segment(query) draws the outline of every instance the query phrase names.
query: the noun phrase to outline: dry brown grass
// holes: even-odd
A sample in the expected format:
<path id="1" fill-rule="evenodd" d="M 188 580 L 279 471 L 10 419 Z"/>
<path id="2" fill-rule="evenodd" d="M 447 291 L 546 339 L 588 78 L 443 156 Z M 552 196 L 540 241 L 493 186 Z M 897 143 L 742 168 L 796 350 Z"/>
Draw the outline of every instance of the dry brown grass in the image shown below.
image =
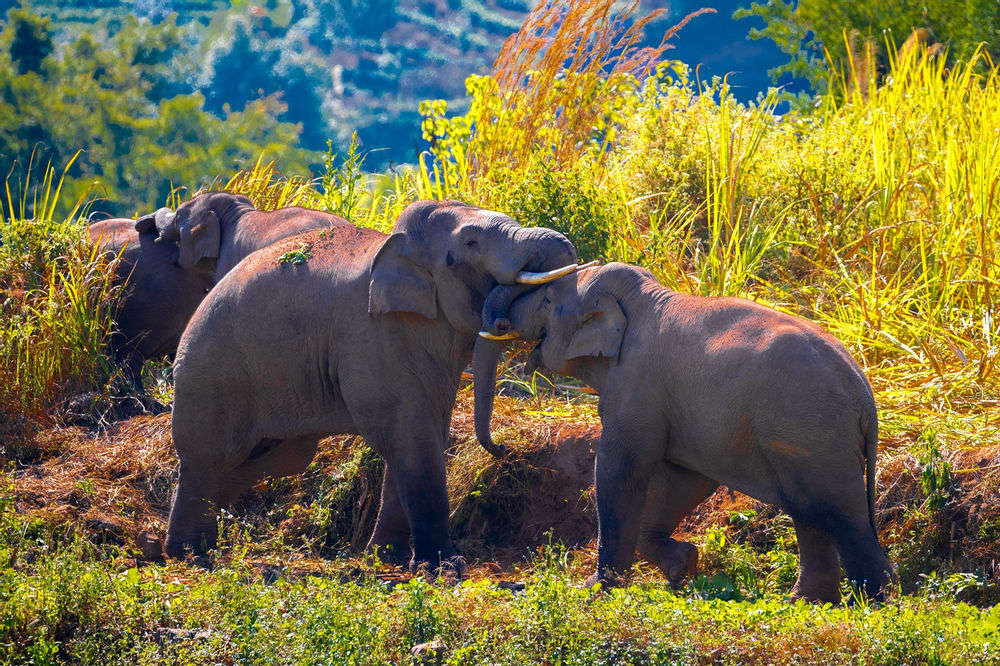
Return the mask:
<path id="1" fill-rule="evenodd" d="M 477 445 L 473 432 L 471 391 L 460 391 L 453 419 L 448 471 L 453 534 L 478 576 L 516 576 L 526 557 L 552 540 L 577 548 L 572 571 L 584 578 L 595 562 L 596 517 L 591 483 L 595 448 L 601 429 L 591 404 L 498 398 L 493 429 L 511 451 L 507 459 L 497 462 Z M 47 430 L 37 438 L 42 460 L 19 469 L 15 479 L 17 509 L 65 530 L 78 532 L 95 541 L 134 545 L 138 533 L 148 529 L 163 536 L 176 463 L 170 443 L 169 415 L 136 417 L 99 436 L 77 428 Z M 1000 555 L 996 550 L 996 534 L 1000 534 L 1000 446 L 945 451 L 955 482 L 951 500 L 941 509 L 931 510 L 920 484 L 921 463 L 902 445 L 885 450 L 879 470 L 877 511 L 883 543 L 894 550 L 906 590 L 920 583 L 919 575 L 946 566 L 946 570 L 979 572 L 988 579 L 1000 577 Z M 357 553 L 369 535 L 377 508 L 382 466 L 371 456 L 362 456 L 359 471 L 340 486 L 330 482 L 342 478 L 364 443 L 358 436 L 343 436 L 324 440 L 313 467 L 304 475 L 260 484 L 234 508 L 235 520 L 246 532 L 242 538 L 261 564 L 281 560 L 285 569 L 319 570 L 328 556 Z M 777 510 L 722 487 L 683 521 L 675 537 L 699 542 L 709 526 L 728 525 L 733 513 L 753 509 L 759 517 L 746 527 L 729 529 L 729 538 L 766 550 L 773 545 Z M 649 583 L 660 579 L 655 568 L 640 564 L 638 576 Z M 325 523 L 316 520 L 324 509 L 336 516 Z M 802 646 L 788 645 L 791 654 Z"/>
<path id="2" fill-rule="evenodd" d="M 540 4 L 527 18 L 519 31 L 508 38 L 493 65 L 491 85 L 497 86 L 496 105 L 473 109 L 476 134 L 471 152 L 470 175 L 486 174 L 499 169 L 517 169 L 525 166 L 539 147 L 546 147 L 555 163 L 566 164 L 586 148 L 608 105 L 605 101 L 620 94 L 620 87 L 646 75 L 662 60 L 670 39 L 694 17 L 716 11 L 706 7 L 690 14 L 666 32 L 657 46 L 640 48 L 644 29 L 665 10 L 642 14 L 640 0 L 631 0 L 622 6 L 614 0 L 550 0 Z"/>

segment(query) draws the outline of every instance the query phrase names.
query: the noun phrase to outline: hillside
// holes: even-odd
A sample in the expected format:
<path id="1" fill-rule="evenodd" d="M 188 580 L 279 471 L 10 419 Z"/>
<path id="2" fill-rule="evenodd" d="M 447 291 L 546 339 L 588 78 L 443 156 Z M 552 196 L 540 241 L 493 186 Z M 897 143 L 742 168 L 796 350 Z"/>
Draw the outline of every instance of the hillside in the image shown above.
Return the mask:
<path id="1" fill-rule="evenodd" d="M 358 132 L 363 149 L 372 150 L 367 162 L 372 169 L 411 161 L 426 146 L 421 137 L 418 103 L 430 99 L 447 99 L 450 109 L 459 113 L 468 107 L 465 77 L 488 72 L 504 41 L 516 30 L 535 2 L 531 0 L 393 0 L 389 2 L 349 2 L 304 0 L 237 3 L 235 10 L 222 0 L 176 0 L 167 2 L 92 0 L 65 2 L 42 0 L 32 3 L 34 10 L 52 18 L 62 41 L 84 32 L 115 32 L 125 12 L 160 22 L 173 12 L 199 46 L 192 51 L 187 86 L 212 94 L 205 65 L 217 43 L 232 40 L 231 20 L 247 21 L 251 35 L 263 40 L 253 48 L 270 48 L 266 43 L 294 33 L 279 49 L 297 49 L 296 58 L 314 62 L 318 70 L 308 75 L 309 86 L 320 91 L 319 96 L 303 95 L 301 86 L 279 72 L 259 87 L 266 93 L 278 93 L 289 106 L 322 105 L 322 118 L 292 111 L 285 119 L 305 123 L 306 147 L 321 150 L 329 137 L 337 148 L 345 148 L 354 130 Z M 773 43 L 746 40 L 752 21 L 734 21 L 730 17 L 742 0 L 720 0 L 713 2 L 646 0 L 645 9 L 665 8 L 667 13 L 647 29 L 647 41 L 653 43 L 672 25 L 701 6 L 713 6 L 719 13 L 698 18 L 672 41 L 677 47 L 667 55 L 695 66 L 702 65 L 699 75 L 705 80 L 729 74 L 736 97 L 749 101 L 771 84 L 766 72 L 784 59 Z M 246 94 L 222 90 L 214 108 L 242 108 Z M 317 24 L 328 19 L 333 29 L 317 30 Z"/>

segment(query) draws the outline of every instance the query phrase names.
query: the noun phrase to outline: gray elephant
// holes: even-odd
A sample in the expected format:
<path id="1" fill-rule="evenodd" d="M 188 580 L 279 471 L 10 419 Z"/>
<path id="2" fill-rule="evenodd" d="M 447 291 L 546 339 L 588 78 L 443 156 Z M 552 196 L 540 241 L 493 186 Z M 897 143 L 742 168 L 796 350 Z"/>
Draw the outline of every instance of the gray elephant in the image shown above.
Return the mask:
<path id="1" fill-rule="evenodd" d="M 324 212 L 298 207 L 289 207 L 267 212 L 257 210 L 248 197 L 223 191 L 201 193 L 179 207 L 176 212 L 140 220 L 135 227 L 142 233 L 157 233 L 161 243 L 176 242 L 179 248 L 178 264 L 181 268 L 209 272 L 217 282 L 249 254 L 290 236 L 312 230 L 350 224 L 344 218 Z"/>
<path id="2" fill-rule="evenodd" d="M 861 369 L 837 340 L 804 320 L 737 298 L 705 298 L 677 293 L 662 287 L 648 271 L 618 263 L 572 275 L 522 296 L 503 286 L 491 293 L 483 310 L 487 319 L 474 358 L 477 434 L 488 445 L 496 364 L 504 339 L 519 337 L 540 341 L 529 358 L 529 369 L 540 365 L 583 380 L 600 392 L 599 412 L 603 428 L 595 468 L 599 524 L 598 570 L 591 580 L 612 583 L 631 566 L 636 548 L 673 578 L 691 569 L 694 547 L 669 538 L 681 518 L 721 483 L 788 512 L 794 521 L 800 553 L 799 577 L 791 596 L 820 601 L 839 602 L 840 562 L 852 581 L 877 598 L 893 571 L 878 540 L 874 517 L 877 414 L 872 392 Z"/>
<path id="3" fill-rule="evenodd" d="M 387 461 L 381 508 L 372 544 L 389 545 L 412 554 L 411 565 L 462 567 L 449 538 L 444 449 L 461 374 L 471 357 L 485 298 L 496 285 L 551 280 L 575 267 L 576 251 L 566 238 L 552 230 L 522 228 L 505 215 L 454 202 L 417 202 L 403 212 L 389 237 L 370 229 L 342 226 L 289 238 L 250 256 L 228 274 L 202 303 L 182 337 L 175 365 L 174 443 L 181 465 L 171 509 L 165 549 L 171 557 L 215 542 L 216 509 L 230 503 L 263 477 L 296 474 L 306 469 L 322 437 L 338 433 L 359 433 Z M 280 259 L 305 244 L 299 264 Z"/>
<path id="4" fill-rule="evenodd" d="M 114 331 L 110 340 L 111 354 L 127 380 L 137 392 L 142 393 L 141 369 L 146 359 L 173 355 L 182 332 L 192 314 L 214 283 L 212 276 L 180 268 L 177 264 L 178 248 L 173 244 L 154 243 L 154 235 L 140 235 L 135 229 L 137 220 L 115 218 L 92 223 L 87 227 L 91 241 L 112 256 L 120 256 L 120 261 L 115 264 L 115 280 L 120 284 L 128 283 L 115 311 Z M 162 209 L 154 215 L 169 213 L 169 209 Z M 153 215 L 141 219 L 152 221 Z"/>
<path id="5" fill-rule="evenodd" d="M 122 261 L 117 265 L 116 280 L 128 282 L 125 292 L 119 301 L 114 334 L 111 343 L 113 356 L 134 388 L 142 393 L 141 370 L 145 359 L 174 355 L 183 330 L 199 304 L 214 284 L 245 256 L 285 237 L 310 230 L 349 224 L 343 218 L 324 212 L 295 207 L 269 212 L 257 211 L 247 197 L 224 192 L 210 192 L 195 197 L 179 207 L 176 213 L 166 207 L 136 220 L 112 219 L 92 223 L 88 229 L 91 241 L 110 254 L 121 255 Z"/>

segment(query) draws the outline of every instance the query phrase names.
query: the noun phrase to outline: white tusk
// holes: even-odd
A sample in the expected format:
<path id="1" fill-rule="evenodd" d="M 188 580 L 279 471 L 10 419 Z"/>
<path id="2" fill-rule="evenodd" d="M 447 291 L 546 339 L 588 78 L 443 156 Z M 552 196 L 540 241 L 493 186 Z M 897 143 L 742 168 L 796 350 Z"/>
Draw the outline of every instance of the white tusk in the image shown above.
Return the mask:
<path id="1" fill-rule="evenodd" d="M 522 336 L 517 331 L 513 331 L 505 334 L 493 334 L 487 331 L 480 331 L 478 335 L 483 338 L 489 340 L 500 341 L 518 339 Z"/>
<path id="2" fill-rule="evenodd" d="M 535 273 L 523 271 L 516 276 L 515 281 L 520 284 L 542 284 L 550 282 L 575 272 L 581 269 L 600 265 L 596 260 L 582 265 L 572 264 L 551 271 L 540 273 Z"/>

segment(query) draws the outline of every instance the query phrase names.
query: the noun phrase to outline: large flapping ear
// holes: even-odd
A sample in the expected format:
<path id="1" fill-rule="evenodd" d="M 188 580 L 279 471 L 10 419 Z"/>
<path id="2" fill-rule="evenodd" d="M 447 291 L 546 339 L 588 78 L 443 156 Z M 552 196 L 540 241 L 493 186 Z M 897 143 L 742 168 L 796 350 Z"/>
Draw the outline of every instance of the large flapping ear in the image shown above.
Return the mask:
<path id="1" fill-rule="evenodd" d="M 192 219 L 180 228 L 180 251 L 178 261 L 182 268 L 191 269 L 203 259 L 212 258 L 218 258 L 220 253 L 221 237 L 220 223 L 217 215 L 213 210 L 209 209 L 196 218 Z"/>
<path id="2" fill-rule="evenodd" d="M 581 311 L 580 323 L 566 348 L 565 360 L 587 356 L 612 358 L 618 361 L 623 336 L 627 325 L 626 317 L 616 299 L 608 293 L 585 297 Z"/>
<path id="3" fill-rule="evenodd" d="M 407 235 L 401 233 L 393 233 L 385 241 L 373 259 L 370 271 L 369 312 L 371 316 L 392 312 L 412 312 L 433 320 L 437 316 L 436 287 L 430 272 L 406 256 Z"/>
<path id="4" fill-rule="evenodd" d="M 153 213 L 142 216 L 137 219 L 135 225 L 135 230 L 141 234 L 158 234 L 162 232 L 162 229 L 169 225 L 175 214 L 169 207 L 162 207 Z"/>

